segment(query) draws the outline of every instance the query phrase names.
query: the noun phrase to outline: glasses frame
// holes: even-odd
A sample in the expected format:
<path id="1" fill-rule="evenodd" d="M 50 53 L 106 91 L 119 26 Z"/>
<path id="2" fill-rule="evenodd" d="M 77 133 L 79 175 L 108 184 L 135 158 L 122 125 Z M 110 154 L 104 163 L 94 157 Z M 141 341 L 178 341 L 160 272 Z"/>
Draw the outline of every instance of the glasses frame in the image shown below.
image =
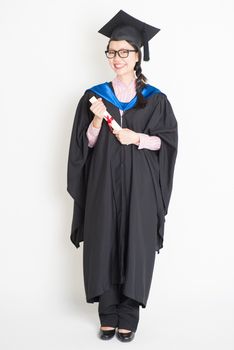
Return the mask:
<path id="1" fill-rule="evenodd" d="M 114 56 L 110 58 L 110 57 L 107 56 L 107 55 L 109 51 L 109 50 L 106 50 L 105 52 L 106 56 L 108 59 L 112 59 L 115 58 L 117 53 L 119 54 L 117 55 L 121 58 L 127 58 L 129 56 L 129 52 L 137 52 L 137 50 L 135 49 L 129 50 L 131 49 L 121 49 L 119 50 L 110 50 L 110 51 L 114 51 Z M 123 50 L 128 52 L 127 56 L 123 57 L 120 55 L 120 51 L 124 51 Z"/>

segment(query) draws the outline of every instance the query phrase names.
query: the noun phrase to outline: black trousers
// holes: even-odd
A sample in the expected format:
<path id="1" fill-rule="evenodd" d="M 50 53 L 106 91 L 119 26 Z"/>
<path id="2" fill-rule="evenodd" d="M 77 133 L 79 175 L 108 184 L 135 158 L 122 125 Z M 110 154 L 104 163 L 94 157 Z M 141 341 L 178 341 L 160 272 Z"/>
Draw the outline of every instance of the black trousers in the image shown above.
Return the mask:
<path id="1" fill-rule="evenodd" d="M 113 284 L 111 288 L 100 296 L 98 310 L 101 326 L 108 326 L 116 328 L 116 327 L 130 330 L 136 332 L 139 320 L 139 303 L 136 301 L 123 295 L 121 285 L 117 284 Z"/>

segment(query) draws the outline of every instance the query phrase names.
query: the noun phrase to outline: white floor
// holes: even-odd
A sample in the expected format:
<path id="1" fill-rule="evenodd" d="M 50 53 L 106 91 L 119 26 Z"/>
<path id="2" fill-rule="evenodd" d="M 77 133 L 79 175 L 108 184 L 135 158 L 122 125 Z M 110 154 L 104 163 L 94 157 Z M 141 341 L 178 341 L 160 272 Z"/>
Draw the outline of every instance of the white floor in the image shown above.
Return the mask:
<path id="1" fill-rule="evenodd" d="M 98 338 L 99 322 L 97 311 L 97 303 L 93 304 L 86 303 L 83 297 L 66 305 L 56 305 L 52 302 L 50 307 L 45 310 L 40 302 L 34 304 L 30 301 L 24 300 L 12 301 L 11 305 L 2 305 L 0 319 L 1 325 L 0 349 L 5 350 L 25 350 L 29 349 L 38 350 L 78 350 L 83 345 L 89 348 L 93 346 L 97 349 L 110 346 L 114 349 L 123 346 L 142 348 L 145 344 L 149 349 L 172 350 L 201 350 L 205 349 L 220 350 L 233 350 L 234 346 L 233 319 L 233 313 L 227 301 L 218 302 L 212 299 L 196 301 L 190 300 L 163 300 L 159 306 L 152 308 L 153 294 L 146 309 L 140 308 L 140 320 L 134 340 L 127 345 L 123 345 L 116 337 L 106 342 Z"/>

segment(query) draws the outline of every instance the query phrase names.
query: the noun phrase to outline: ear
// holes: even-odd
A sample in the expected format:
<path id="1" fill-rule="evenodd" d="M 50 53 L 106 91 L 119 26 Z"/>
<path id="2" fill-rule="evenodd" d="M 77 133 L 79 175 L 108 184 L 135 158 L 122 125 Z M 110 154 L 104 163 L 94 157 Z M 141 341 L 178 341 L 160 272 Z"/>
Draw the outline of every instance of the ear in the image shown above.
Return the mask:
<path id="1" fill-rule="evenodd" d="M 140 61 L 139 60 L 139 54 L 140 53 L 136 52 L 136 62 Z"/>

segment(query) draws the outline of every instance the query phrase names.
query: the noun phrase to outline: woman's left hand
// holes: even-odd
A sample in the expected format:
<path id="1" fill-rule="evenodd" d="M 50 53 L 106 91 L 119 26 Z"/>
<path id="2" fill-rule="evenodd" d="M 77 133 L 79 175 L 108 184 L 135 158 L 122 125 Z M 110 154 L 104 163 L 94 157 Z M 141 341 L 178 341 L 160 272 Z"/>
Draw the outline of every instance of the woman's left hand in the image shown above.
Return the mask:
<path id="1" fill-rule="evenodd" d="M 135 132 L 134 131 L 127 128 L 123 128 L 120 130 L 112 130 L 113 133 L 117 138 L 120 142 L 122 144 L 127 144 L 125 145 L 133 144 L 137 144 L 139 140 L 139 135 Z"/>

